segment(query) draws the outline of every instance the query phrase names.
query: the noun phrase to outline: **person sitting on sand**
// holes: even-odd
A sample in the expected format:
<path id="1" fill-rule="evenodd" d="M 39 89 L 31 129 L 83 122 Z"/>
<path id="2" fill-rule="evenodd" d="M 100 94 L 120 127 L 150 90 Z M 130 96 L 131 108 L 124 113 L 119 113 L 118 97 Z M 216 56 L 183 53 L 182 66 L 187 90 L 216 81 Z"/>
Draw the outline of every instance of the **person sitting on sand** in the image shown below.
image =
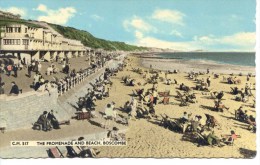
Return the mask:
<path id="1" fill-rule="evenodd" d="M 184 124 L 183 125 L 182 131 L 184 134 L 186 130 L 189 125 L 191 125 L 191 119 L 192 113 L 188 114 L 187 114 L 186 110 L 183 114 L 183 116 L 179 119 L 180 123 Z"/>
<path id="2" fill-rule="evenodd" d="M 232 94 L 237 95 L 240 91 L 239 92 L 238 87 L 234 87 L 233 92 L 232 90 Z"/>
<path id="3" fill-rule="evenodd" d="M 183 90 L 184 85 L 185 87 L 184 83 L 181 83 L 179 89 L 182 90 Z"/>
<path id="4" fill-rule="evenodd" d="M 251 114 L 249 117 L 249 119 L 250 121 L 255 123 L 256 122 L 255 117 L 254 118 Z"/>
<path id="5" fill-rule="evenodd" d="M 243 114 L 240 115 L 242 116 L 240 116 L 242 120 L 243 122 L 244 120 L 244 122 L 248 120 L 248 116 L 247 111 L 246 109 Z"/>
<path id="6" fill-rule="evenodd" d="M 201 122 L 202 116 L 198 115 L 197 115 L 191 120 L 191 124 L 193 132 L 198 132 L 202 131 L 202 123 Z"/>
<path id="7" fill-rule="evenodd" d="M 234 82 L 233 77 L 228 77 L 227 80 L 228 84 L 234 84 Z M 224 75 L 223 78 L 224 80 Z"/>
<path id="8" fill-rule="evenodd" d="M 90 111 L 91 111 L 94 106 L 95 106 L 94 101 L 93 97 L 94 98 L 94 95 L 92 98 L 92 96 L 91 96 L 87 97 L 87 98 L 85 102 L 85 108 Z"/>
<path id="9" fill-rule="evenodd" d="M 221 146 L 220 143 L 220 138 L 218 138 L 215 134 L 213 130 L 207 137 L 207 141 L 210 146 L 213 147 L 214 144 L 218 145 L 220 147 Z"/>
<path id="10" fill-rule="evenodd" d="M 166 79 L 165 85 L 166 84 L 167 85 L 171 85 L 172 82 L 171 79 Z"/>
<path id="11" fill-rule="evenodd" d="M 237 111 L 238 120 L 242 122 L 247 122 L 248 118 L 249 118 L 247 114 L 247 110 L 244 111 L 244 113 L 241 109 L 240 111 Z"/>
<path id="12" fill-rule="evenodd" d="M 130 79 L 129 86 L 135 86 L 135 79 L 132 79 L 131 81 Z"/>
<path id="13" fill-rule="evenodd" d="M 186 111 L 183 113 L 183 115 L 180 119 L 179 121 L 184 124 L 184 123 L 188 121 L 188 115 Z"/>
<path id="14" fill-rule="evenodd" d="M 123 139 L 118 132 L 120 130 L 116 127 L 113 127 L 112 130 L 108 131 L 107 135 L 107 139 L 108 137 L 109 139 L 115 141 L 113 140 L 118 141 L 119 141 Z"/>
<path id="15" fill-rule="evenodd" d="M 139 100 L 141 100 L 143 96 L 144 88 L 140 89 L 136 89 L 136 92 L 139 98 Z"/>
<path id="16" fill-rule="evenodd" d="M 239 109 L 238 108 L 235 112 L 235 119 L 239 120 L 240 121 L 244 122 L 247 116 L 246 114 L 245 116 L 245 113 L 243 109 L 243 106 L 240 106 Z"/>
<path id="17" fill-rule="evenodd" d="M 148 105 L 151 103 L 150 96 L 149 92 L 146 92 L 142 100 L 143 102 L 143 104 Z"/>
<path id="18" fill-rule="evenodd" d="M 235 96 L 235 100 L 238 101 L 247 102 L 248 100 L 248 96 L 244 95 L 246 94 L 241 91 L 240 94 L 240 96 L 238 95 Z"/>
<path id="19" fill-rule="evenodd" d="M 214 109 L 217 111 L 223 112 L 224 109 L 229 110 L 229 107 L 227 107 L 220 101 L 222 100 L 217 100 L 219 101 L 215 101 L 215 104 Z"/>
<path id="20" fill-rule="evenodd" d="M 219 101 L 220 100 L 222 99 L 224 95 L 223 91 L 222 91 L 219 93 L 218 94 L 216 97 Z"/>
<path id="21" fill-rule="evenodd" d="M 190 95 L 186 94 L 184 94 L 185 98 L 185 101 L 191 103 L 196 103 L 196 99 L 195 102 L 191 97 Z"/>
<path id="22" fill-rule="evenodd" d="M 124 105 L 124 112 L 129 113 L 131 110 L 131 106 L 129 101 L 127 101 Z"/>

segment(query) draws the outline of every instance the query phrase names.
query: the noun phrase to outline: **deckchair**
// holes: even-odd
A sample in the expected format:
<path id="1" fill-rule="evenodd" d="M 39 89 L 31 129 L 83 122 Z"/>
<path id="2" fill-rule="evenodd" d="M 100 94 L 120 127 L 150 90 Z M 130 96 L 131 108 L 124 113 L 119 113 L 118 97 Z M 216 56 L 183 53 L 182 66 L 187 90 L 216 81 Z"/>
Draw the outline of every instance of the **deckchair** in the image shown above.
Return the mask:
<path id="1" fill-rule="evenodd" d="M 158 92 L 158 95 L 161 97 L 168 97 L 170 95 L 170 91 L 168 90 L 167 90 L 163 92 Z"/>
<path id="2" fill-rule="evenodd" d="M 208 144 L 207 138 L 205 137 L 201 134 L 197 132 L 194 132 L 193 134 L 197 140 L 198 143 L 200 144 L 204 143 L 202 144 L 206 145 Z"/>
<path id="3" fill-rule="evenodd" d="M 231 87 L 229 88 L 231 88 L 231 92 L 229 93 L 233 94 L 237 95 L 235 93 L 235 89 Z"/>
<path id="4" fill-rule="evenodd" d="M 175 119 L 172 120 L 172 121 L 176 126 L 182 130 L 184 126 L 183 125 L 179 120 Z"/>
<path id="5" fill-rule="evenodd" d="M 189 106 L 189 105 L 183 97 L 179 98 L 181 99 L 181 104 L 180 102 L 179 106 Z"/>
<path id="6" fill-rule="evenodd" d="M 178 91 L 176 91 L 177 95 L 178 98 L 182 98 L 184 95 L 183 93 L 183 95 Z"/>
<path id="7" fill-rule="evenodd" d="M 164 126 L 164 128 L 172 130 L 175 130 L 176 128 L 176 122 L 171 120 L 170 119 L 167 115 L 163 114 L 166 116 L 161 115 L 162 119 L 160 123 L 161 126 Z"/>
<path id="8" fill-rule="evenodd" d="M 58 147 L 57 146 L 52 148 L 51 148 L 48 150 L 50 157 L 55 158 L 64 158 L 64 156 Z"/>
<path id="9" fill-rule="evenodd" d="M 211 98 L 210 96 L 211 99 L 216 99 L 216 95 L 212 92 L 210 94 Z"/>
<path id="10" fill-rule="evenodd" d="M 75 114 L 77 114 L 77 115 L 76 119 L 79 120 L 90 119 L 91 117 L 91 116 L 90 112 L 79 112 Z"/>
<path id="11" fill-rule="evenodd" d="M 128 126 L 128 119 L 127 118 L 123 116 L 121 117 L 117 116 L 116 118 L 116 122 L 123 125 Z"/>
<path id="12" fill-rule="evenodd" d="M 246 122 L 249 124 L 248 128 L 251 132 L 252 129 L 254 133 L 256 130 L 256 122 L 254 122 L 249 119 L 248 118 Z"/>
<path id="13" fill-rule="evenodd" d="M 235 119 L 238 120 L 239 120 L 239 114 L 237 110 L 235 110 Z"/>
<path id="14" fill-rule="evenodd" d="M 182 89 L 183 91 L 188 92 L 191 90 L 190 87 L 186 86 L 183 86 Z"/>

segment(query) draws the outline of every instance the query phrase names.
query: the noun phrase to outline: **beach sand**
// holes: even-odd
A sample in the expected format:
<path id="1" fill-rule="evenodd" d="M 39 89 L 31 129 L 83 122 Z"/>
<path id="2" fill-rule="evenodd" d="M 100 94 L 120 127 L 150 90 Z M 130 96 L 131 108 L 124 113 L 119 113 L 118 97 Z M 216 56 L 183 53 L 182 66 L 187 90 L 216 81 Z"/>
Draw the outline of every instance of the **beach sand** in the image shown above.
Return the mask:
<path id="1" fill-rule="evenodd" d="M 226 106 L 231 108 L 227 111 L 221 112 L 212 111 L 206 108 L 202 109 L 201 104 L 205 107 L 214 107 L 214 100 L 210 99 L 199 91 L 194 91 L 196 94 L 198 102 L 187 107 L 181 107 L 177 104 L 181 103 L 173 97 L 169 98 L 171 104 L 167 105 L 160 104 L 156 105 L 155 110 L 157 115 L 166 114 L 170 117 L 175 118 L 181 117 L 185 111 L 194 115 L 201 115 L 204 121 L 206 118 L 204 114 L 207 113 L 214 116 L 221 125 L 221 129 L 214 129 L 215 133 L 219 138 L 221 134 L 229 134 L 231 130 L 233 130 L 242 137 L 235 141 L 233 146 L 215 147 L 204 146 L 198 147 L 197 143 L 182 140 L 183 134 L 177 133 L 164 128 L 158 125 L 161 118 L 148 120 L 144 119 L 139 119 L 131 120 L 129 128 L 126 134 L 127 142 L 127 146 L 121 147 L 98 147 L 101 151 L 98 157 L 155 157 L 160 158 L 164 157 L 199 158 L 245 158 L 253 157 L 256 153 L 256 134 L 246 129 L 247 124 L 234 120 L 234 111 L 242 105 L 246 105 L 244 109 L 248 110 L 249 115 L 257 116 L 255 109 L 250 107 L 253 103 L 253 98 L 251 97 L 249 102 L 244 103 L 231 100 L 235 96 L 230 94 L 230 87 L 237 86 L 232 84 L 222 83 L 222 77 L 214 80 L 212 74 L 212 86 L 209 88 L 213 91 L 224 91 L 225 96 L 223 102 Z M 162 60 L 156 60 L 152 63 L 149 58 L 143 60 L 139 58 L 131 56 L 130 59 L 130 64 L 124 70 L 118 74 L 119 77 L 129 75 L 138 82 L 145 83 L 141 75 L 132 71 L 131 68 L 140 68 L 148 70 L 145 66 L 148 67 L 152 64 L 154 68 L 170 70 L 167 68 L 172 65 L 174 69 L 179 69 L 186 72 L 199 68 L 205 72 L 208 67 L 212 71 L 220 73 L 231 73 L 240 72 L 243 68 L 244 73 L 252 72 L 253 74 L 254 69 L 245 67 L 239 67 L 241 70 L 236 70 L 233 68 L 227 71 L 223 65 L 223 68 L 209 65 L 205 68 L 196 64 L 192 66 L 187 67 L 187 63 L 183 64 L 177 63 L 176 65 L 173 60 L 166 62 Z M 194 82 L 185 77 L 187 74 L 183 72 L 176 74 L 168 74 L 169 78 L 178 80 L 178 84 L 183 83 L 191 87 L 195 86 Z M 127 87 L 122 84 L 117 86 L 117 90 L 122 92 L 131 94 L 133 89 L 143 88 L 147 89 L 152 87 L 151 83 L 145 86 Z M 174 85 L 168 86 L 160 82 L 158 87 L 159 91 L 170 90 L 170 95 L 176 95 L 176 89 L 179 85 Z M 246 76 L 238 76 L 242 81 L 241 85 L 236 85 L 240 88 L 244 88 L 246 81 Z M 117 103 L 121 104 L 127 100 L 118 99 Z M 251 77 L 250 83 L 255 83 L 255 78 Z M 209 75 L 200 75 L 199 78 L 205 78 Z M 164 77 L 163 72 L 159 77 Z M 255 96 L 255 91 L 252 92 Z M 223 75 L 227 77 L 229 75 Z"/>

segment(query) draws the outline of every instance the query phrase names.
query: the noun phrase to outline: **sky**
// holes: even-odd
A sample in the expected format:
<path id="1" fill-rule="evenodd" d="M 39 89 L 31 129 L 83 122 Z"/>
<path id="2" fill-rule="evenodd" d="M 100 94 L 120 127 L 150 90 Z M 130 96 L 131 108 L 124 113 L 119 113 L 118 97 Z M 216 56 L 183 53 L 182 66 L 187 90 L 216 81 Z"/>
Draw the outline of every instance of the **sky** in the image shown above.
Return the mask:
<path id="1" fill-rule="evenodd" d="M 44 21 L 61 25 L 74 27 L 78 29 L 85 30 L 97 37 L 114 41 L 120 41 L 135 45 L 152 47 L 165 48 L 184 51 L 202 50 L 211 51 L 255 51 L 256 24 L 255 26 L 256 0 L 0 0 L 0 10 L 8 11 L 14 13 L 19 14 L 25 19 Z"/>

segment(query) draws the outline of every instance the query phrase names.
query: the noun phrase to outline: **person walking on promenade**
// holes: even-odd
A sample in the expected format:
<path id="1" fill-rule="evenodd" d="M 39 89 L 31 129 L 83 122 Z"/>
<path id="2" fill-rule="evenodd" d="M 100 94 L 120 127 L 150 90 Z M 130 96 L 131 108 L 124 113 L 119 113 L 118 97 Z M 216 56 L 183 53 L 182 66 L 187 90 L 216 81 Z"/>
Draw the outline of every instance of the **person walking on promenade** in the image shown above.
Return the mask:
<path id="1" fill-rule="evenodd" d="M 13 67 L 14 77 L 17 78 L 18 76 L 17 74 L 18 68 L 19 67 L 15 64 Z"/>
<path id="2" fill-rule="evenodd" d="M 27 68 L 28 73 L 28 77 L 31 78 L 32 66 L 30 63 Z"/>
<path id="3" fill-rule="evenodd" d="M 11 72 L 13 68 L 11 64 L 7 65 L 7 66 L 6 70 L 7 68 L 7 76 L 9 77 L 11 74 Z"/>

